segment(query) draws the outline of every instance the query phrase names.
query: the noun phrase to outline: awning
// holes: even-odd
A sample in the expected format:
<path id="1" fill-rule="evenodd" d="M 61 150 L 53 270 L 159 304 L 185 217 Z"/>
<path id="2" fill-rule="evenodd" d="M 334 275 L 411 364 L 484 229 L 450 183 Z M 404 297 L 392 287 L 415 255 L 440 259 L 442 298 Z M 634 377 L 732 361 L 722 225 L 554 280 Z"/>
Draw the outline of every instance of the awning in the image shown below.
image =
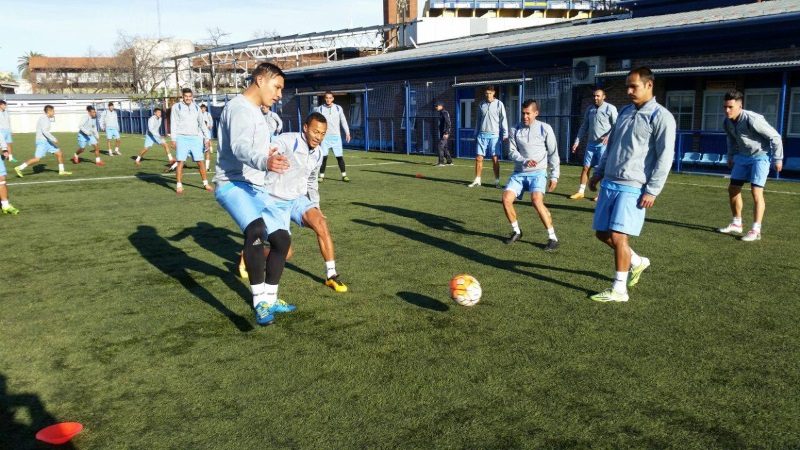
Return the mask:
<path id="1" fill-rule="evenodd" d="M 451 87 L 465 87 L 487 85 L 518 84 L 523 82 L 533 80 L 530 78 L 517 78 L 515 79 L 486 80 L 468 82 L 454 83 Z"/>
<path id="2" fill-rule="evenodd" d="M 373 91 L 373 87 L 368 89 L 355 89 L 333 90 L 330 91 L 335 95 L 350 94 L 362 93 L 370 91 Z M 291 95 L 300 96 L 317 96 L 325 94 L 328 91 L 313 91 L 311 92 L 297 92 Z"/>
<path id="3" fill-rule="evenodd" d="M 783 61 L 759 63 L 751 63 L 727 65 L 703 66 L 663 68 L 652 68 L 653 73 L 657 75 L 685 75 L 711 73 L 742 72 L 755 71 L 760 71 L 772 69 L 800 68 L 800 60 L 791 60 L 787 61 Z M 598 73 L 594 77 L 601 78 L 605 78 L 624 77 L 628 75 L 628 70 L 610 71 Z"/>

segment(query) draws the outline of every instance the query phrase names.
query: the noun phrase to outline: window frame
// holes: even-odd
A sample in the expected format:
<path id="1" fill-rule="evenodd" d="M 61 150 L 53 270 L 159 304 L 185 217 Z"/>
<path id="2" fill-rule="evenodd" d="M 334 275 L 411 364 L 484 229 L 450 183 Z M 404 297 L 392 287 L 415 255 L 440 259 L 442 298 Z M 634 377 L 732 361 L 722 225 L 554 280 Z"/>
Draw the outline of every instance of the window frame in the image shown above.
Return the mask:
<path id="1" fill-rule="evenodd" d="M 707 106 L 708 97 L 712 94 L 715 96 L 719 96 L 722 101 L 720 105 L 724 105 L 724 96 L 727 90 L 723 89 L 707 89 L 703 91 L 703 107 L 701 125 L 701 131 L 716 132 L 724 132 L 724 125 L 722 125 L 724 122 L 725 114 L 724 110 L 720 108 L 717 113 L 719 115 L 723 117 L 719 130 L 712 130 L 708 129 L 706 120 L 708 105 Z"/>
<path id="2" fill-rule="evenodd" d="M 670 97 L 675 96 L 683 97 L 686 96 L 691 96 L 692 101 L 691 106 L 690 118 L 691 127 L 688 129 L 684 129 L 678 128 L 678 130 L 683 131 L 689 131 L 694 130 L 695 111 L 696 97 L 696 90 L 673 90 L 671 91 L 667 91 L 665 95 L 665 105 L 669 111 L 669 109 Z M 676 125 L 679 126 L 680 125 L 680 121 L 679 117 L 675 117 L 676 118 Z M 678 115 L 684 115 L 688 113 L 679 112 Z M 674 117 L 677 114 L 671 111 L 670 111 Z"/>

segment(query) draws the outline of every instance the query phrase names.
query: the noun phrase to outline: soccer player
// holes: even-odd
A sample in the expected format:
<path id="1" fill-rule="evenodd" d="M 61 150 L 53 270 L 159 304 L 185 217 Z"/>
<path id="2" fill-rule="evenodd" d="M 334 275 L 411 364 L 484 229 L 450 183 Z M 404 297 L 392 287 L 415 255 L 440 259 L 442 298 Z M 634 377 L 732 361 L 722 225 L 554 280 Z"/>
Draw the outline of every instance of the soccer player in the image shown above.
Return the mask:
<path id="1" fill-rule="evenodd" d="M 69 175 L 73 174 L 64 170 L 63 155 L 57 145 L 58 141 L 50 132 L 51 124 L 54 120 L 55 112 L 53 105 L 46 105 L 44 108 L 44 114 L 38 118 L 35 138 L 36 146 L 34 157 L 20 165 L 15 167 L 14 169 L 18 177 L 23 177 L 23 170 L 29 166 L 38 162 L 49 153 L 53 153 L 57 157 L 59 171 L 59 175 Z"/>
<path id="2" fill-rule="evenodd" d="M 324 93 L 324 105 L 317 106 L 313 111 L 321 113 L 326 118 L 328 126 L 326 135 L 322 145 L 323 158 L 319 176 L 319 182 L 324 181 L 328 153 L 332 150 L 337 160 L 338 165 L 341 172 L 342 181 L 349 182 L 350 180 L 346 173 L 346 168 L 343 156 L 343 150 L 342 141 L 340 133 L 340 126 L 345 132 L 345 140 L 348 144 L 351 139 L 349 128 L 342 107 L 334 103 L 334 95 L 330 90 Z"/>
<path id="3" fill-rule="evenodd" d="M 744 110 L 742 106 L 743 94 L 739 91 L 727 92 L 724 98 L 725 115 L 724 128 L 727 135 L 727 147 L 728 167 L 732 169 L 728 191 L 731 211 L 733 216 L 732 223 L 718 231 L 728 234 L 734 233 L 741 234 L 743 230 L 742 217 L 743 200 L 741 194 L 742 186 L 747 182 L 751 182 L 751 190 L 754 202 L 754 221 L 752 227 L 741 240 L 747 242 L 760 240 L 762 219 L 765 211 L 764 188 L 770 168 L 770 152 L 777 172 L 782 171 L 783 148 L 780 134 L 770 126 L 763 116 L 748 110 Z"/>
<path id="4" fill-rule="evenodd" d="M 448 142 L 452 126 L 449 112 L 446 110 L 442 101 L 437 101 L 435 104 L 435 109 L 438 113 L 437 127 L 438 149 L 438 161 L 436 165 L 439 167 L 447 165 L 452 166 L 452 157 L 448 148 Z"/>
<path id="5" fill-rule="evenodd" d="M 94 149 L 96 166 L 101 167 L 105 165 L 100 156 L 100 152 L 98 144 L 99 136 L 96 124 L 96 110 L 92 105 L 86 106 L 87 115 L 81 123 L 77 136 L 77 140 L 78 148 L 71 159 L 74 164 L 80 163 L 79 155 L 84 152 L 87 145 L 92 145 Z"/>
<path id="6" fill-rule="evenodd" d="M 12 147 L 13 140 L 9 114 L 7 111 L 7 104 L 5 100 L 0 100 L 0 132 L 6 145 L 6 149 L 2 151 L 3 158 L 12 162 L 16 162 L 16 160 L 13 156 L 13 151 Z"/>
<path id="7" fill-rule="evenodd" d="M 532 204 L 548 234 L 548 241 L 544 250 L 550 252 L 555 251 L 559 244 L 553 225 L 551 215 L 544 203 L 545 187 L 549 193 L 556 188 L 559 175 L 560 164 L 555 133 L 550 125 L 536 120 L 539 113 L 538 105 L 535 100 L 529 99 L 522 104 L 522 122 L 511 131 L 509 157 L 515 164 L 514 170 L 503 193 L 502 200 L 504 210 L 513 230 L 505 244 L 511 244 L 520 239 L 522 235 L 514 205 L 515 198 L 521 199 L 524 192 L 531 192 Z"/>
<path id="8" fill-rule="evenodd" d="M 583 199 L 585 190 L 591 168 L 597 165 L 606 149 L 610 132 L 617 119 L 618 113 L 615 106 L 605 101 L 606 96 L 603 89 L 598 88 L 593 93 L 594 104 L 588 107 L 585 113 L 584 118 L 574 142 L 571 150 L 573 155 L 577 150 L 583 136 L 588 136 L 584 156 L 583 168 L 580 177 L 579 191 L 571 195 L 570 199 Z M 598 195 L 592 200 L 597 201 Z"/>
<path id="9" fill-rule="evenodd" d="M 140 167 L 142 158 L 152 145 L 157 144 L 162 145 L 168 158 L 169 164 L 174 164 L 175 162 L 168 145 L 159 132 L 162 122 L 162 109 L 158 107 L 154 109 L 153 114 L 148 120 L 147 125 L 147 132 L 144 141 L 144 148 L 139 153 L 135 161 L 135 166 Z"/>
<path id="10" fill-rule="evenodd" d="M 283 122 L 279 115 L 275 113 L 270 109 L 262 105 L 261 110 L 264 116 L 264 120 L 265 120 L 270 130 L 270 139 L 271 141 L 277 136 L 281 134 L 283 130 Z"/>
<path id="11" fill-rule="evenodd" d="M 201 104 L 200 107 L 202 117 L 205 128 L 204 130 L 205 134 L 204 139 L 204 148 L 205 164 L 207 169 L 210 170 L 210 156 L 213 151 L 211 144 L 211 138 L 214 124 L 213 123 L 213 118 L 208 110 L 207 106 L 205 104 Z"/>
<path id="12" fill-rule="evenodd" d="M 477 146 L 477 152 L 475 166 L 475 178 L 469 187 L 481 186 L 481 176 L 484 156 L 490 155 L 493 162 L 493 170 L 495 178 L 495 187 L 500 187 L 500 169 L 499 158 L 502 152 L 502 141 L 508 141 L 508 124 L 506 112 L 504 105 L 499 99 L 495 98 L 496 90 L 494 86 L 490 85 L 484 89 L 485 100 L 480 104 L 476 123 L 475 134 Z"/>
<path id="13" fill-rule="evenodd" d="M 594 192 L 602 179 L 602 187 L 594 214 L 593 227 L 596 232 L 596 237 L 614 250 L 616 274 L 611 288 L 591 296 L 592 300 L 603 302 L 625 302 L 629 299 L 628 288 L 637 284 L 643 271 L 651 265 L 649 259 L 636 254 L 629 245 L 629 236 L 639 236 L 644 223 L 646 209 L 652 207 L 656 198 L 663 189 L 673 161 L 676 133 L 676 123 L 671 113 L 656 101 L 653 94 L 654 75 L 648 67 L 640 67 L 630 71 L 626 79 L 627 93 L 632 102 L 621 110 L 610 136 L 607 149 L 596 168 L 588 186 Z"/>
<path id="14" fill-rule="evenodd" d="M 6 184 L 6 175 L 7 175 L 4 161 L 0 160 L 0 205 L 3 214 L 8 214 L 15 215 L 19 214 L 19 210 L 9 203 L 8 190 Z M 0 132 L 0 151 L 4 152 L 8 152 L 8 146 L 4 138 L 5 138 L 4 134 Z"/>
<path id="15" fill-rule="evenodd" d="M 291 240 L 288 227 L 278 227 L 272 219 L 287 212 L 279 202 L 271 198 L 265 187 L 267 172 L 283 173 L 289 169 L 287 156 L 270 152 L 268 130 L 260 109 L 261 105 L 270 106 L 281 98 L 281 92 L 284 86 L 284 74 L 280 68 L 270 63 L 262 63 L 255 68 L 251 76 L 251 83 L 244 92 L 227 103 L 222 112 L 219 122 L 219 147 L 214 181 L 216 185 L 215 196 L 218 202 L 231 216 L 245 235 L 244 256 L 253 298 L 256 322 L 260 325 L 272 324 L 276 313 L 293 311 L 295 307 L 278 299 L 278 284 L 283 271 Z M 265 257 L 264 246 L 265 241 L 271 245 L 269 255 Z"/>
<path id="16" fill-rule="evenodd" d="M 118 115 L 115 109 L 114 101 L 108 103 L 108 108 L 104 113 L 101 120 L 101 127 L 106 133 L 109 156 L 118 155 L 122 155 L 119 149 L 120 143 L 120 139 Z M 112 152 L 112 140 L 115 140 L 115 146 Z"/>
<path id="17" fill-rule="evenodd" d="M 182 181 L 184 164 L 189 154 L 198 165 L 204 189 L 209 192 L 213 190 L 208 182 L 204 157 L 204 149 L 203 140 L 207 135 L 207 130 L 200 109 L 193 100 L 193 91 L 189 88 L 183 88 L 182 93 L 182 101 L 174 104 L 171 111 L 170 132 L 172 148 L 176 148 L 177 171 L 176 178 L 176 191 L 179 195 L 184 192 Z"/>

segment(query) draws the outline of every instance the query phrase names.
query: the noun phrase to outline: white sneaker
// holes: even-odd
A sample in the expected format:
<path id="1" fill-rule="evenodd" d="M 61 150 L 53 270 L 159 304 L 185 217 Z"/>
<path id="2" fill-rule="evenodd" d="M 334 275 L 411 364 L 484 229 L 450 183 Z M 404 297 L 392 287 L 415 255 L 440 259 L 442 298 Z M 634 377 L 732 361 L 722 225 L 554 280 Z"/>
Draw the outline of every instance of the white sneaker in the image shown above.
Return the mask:
<path id="1" fill-rule="evenodd" d="M 108 153 L 109 156 L 114 156 L 114 152 L 111 150 L 109 150 Z"/>
<path id="2" fill-rule="evenodd" d="M 500 180 L 495 180 L 495 188 L 499 188 L 501 187 Z"/>
<path id="3" fill-rule="evenodd" d="M 122 154 L 119 150 L 115 150 L 115 154 L 121 156 Z"/>
<path id="4" fill-rule="evenodd" d="M 720 228 L 717 230 L 721 233 L 726 234 L 731 234 L 733 233 L 740 234 L 744 231 L 742 225 L 737 225 L 732 223 L 727 226 L 723 228 Z"/>
<path id="5" fill-rule="evenodd" d="M 760 232 L 752 229 L 748 231 L 748 232 L 745 236 L 741 237 L 741 241 L 749 242 L 761 240 L 761 236 Z"/>
<path id="6" fill-rule="evenodd" d="M 476 179 L 471 183 L 467 186 L 471 188 L 473 187 L 480 186 L 481 186 L 481 181 Z"/>

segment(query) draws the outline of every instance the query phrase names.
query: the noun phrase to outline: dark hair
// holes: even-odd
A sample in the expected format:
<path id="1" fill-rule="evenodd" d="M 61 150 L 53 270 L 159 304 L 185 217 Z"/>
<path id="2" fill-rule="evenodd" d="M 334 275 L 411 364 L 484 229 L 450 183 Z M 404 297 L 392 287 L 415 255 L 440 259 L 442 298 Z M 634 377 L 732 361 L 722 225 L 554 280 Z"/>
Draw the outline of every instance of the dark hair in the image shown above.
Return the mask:
<path id="1" fill-rule="evenodd" d="M 192 89 L 188 88 L 183 88 L 181 91 L 182 95 L 188 93 L 193 93 Z"/>
<path id="2" fill-rule="evenodd" d="M 593 94 L 598 91 L 601 91 L 603 94 L 604 95 L 606 94 L 604 89 L 601 87 L 595 87 L 592 92 Z"/>
<path id="3" fill-rule="evenodd" d="M 733 91 L 726 92 L 724 96 L 724 101 L 728 101 L 733 100 L 738 101 L 742 101 L 744 96 L 742 92 L 738 90 L 731 90 Z"/>
<path id="4" fill-rule="evenodd" d="M 54 110 L 54 108 L 53 106 L 48 104 L 44 107 L 44 111 L 45 113 L 49 110 Z"/>
<path id="5" fill-rule="evenodd" d="M 200 107 L 202 109 L 208 109 L 206 105 L 205 104 L 201 104 Z"/>
<path id="6" fill-rule="evenodd" d="M 639 76 L 643 84 L 649 81 L 654 82 L 655 80 L 655 76 L 651 69 L 645 66 L 641 66 L 631 70 L 627 75 L 630 76 L 636 74 Z"/>
<path id="7" fill-rule="evenodd" d="M 533 106 L 535 111 L 539 110 L 537 101 L 532 99 L 527 99 L 523 102 L 522 107 L 522 109 L 525 109 L 531 106 Z"/>
<path id="8" fill-rule="evenodd" d="M 110 101 L 107 106 L 114 106 L 114 102 L 112 101 Z"/>
<path id="9" fill-rule="evenodd" d="M 334 96 L 333 92 L 329 90 L 328 91 L 324 91 L 326 92 L 322 95 L 325 96 L 329 94 L 332 96 Z"/>
<path id="10" fill-rule="evenodd" d="M 160 107 L 156 107 L 153 112 L 153 113 L 158 112 L 163 112 L 163 111 Z"/>
<path id="11" fill-rule="evenodd" d="M 484 88 L 484 92 L 490 91 L 497 92 L 497 90 L 495 86 L 493 85 L 488 85 Z"/>
<path id="12" fill-rule="evenodd" d="M 267 76 L 270 78 L 274 78 L 279 76 L 285 78 L 284 72 L 277 65 L 270 63 L 266 62 L 258 65 L 253 71 L 250 76 L 251 82 L 255 80 L 258 76 Z"/>
<path id="13" fill-rule="evenodd" d="M 87 111 L 90 112 L 95 110 L 95 107 L 91 105 L 88 105 L 86 108 Z"/>
<path id="14" fill-rule="evenodd" d="M 324 115 L 318 112 L 313 112 L 308 115 L 304 121 L 303 125 L 309 125 L 312 121 L 316 121 L 322 123 L 327 124 L 327 121 Z"/>
<path id="15" fill-rule="evenodd" d="M 5 105 L 6 103 L 6 101 L 1 99 L 0 100 L 0 105 Z"/>

